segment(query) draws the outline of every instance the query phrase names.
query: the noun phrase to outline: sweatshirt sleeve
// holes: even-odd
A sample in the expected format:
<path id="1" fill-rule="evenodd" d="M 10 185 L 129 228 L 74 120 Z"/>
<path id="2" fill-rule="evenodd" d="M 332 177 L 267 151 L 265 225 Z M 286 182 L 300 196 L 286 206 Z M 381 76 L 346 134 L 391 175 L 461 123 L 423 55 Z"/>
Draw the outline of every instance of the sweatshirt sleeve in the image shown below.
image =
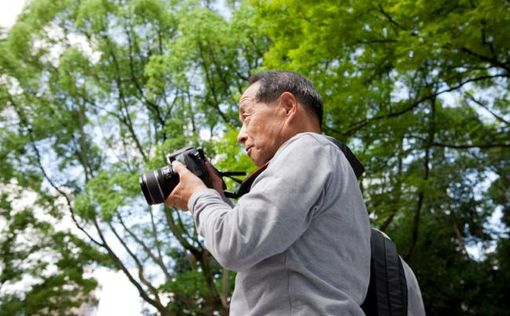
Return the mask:
<path id="1" fill-rule="evenodd" d="M 233 208 L 222 200 L 220 195 L 215 190 L 205 189 L 195 192 L 189 202 L 189 206 L 199 233 L 205 240 L 205 245 L 222 266 L 235 271 L 246 270 L 264 259 L 284 251 L 305 232 L 311 221 L 318 212 L 333 171 L 340 152 L 330 142 L 319 139 L 314 134 L 304 134 L 295 137 L 288 141 L 278 150 L 265 171 L 260 174 L 253 184 L 250 192 L 242 197 Z"/>

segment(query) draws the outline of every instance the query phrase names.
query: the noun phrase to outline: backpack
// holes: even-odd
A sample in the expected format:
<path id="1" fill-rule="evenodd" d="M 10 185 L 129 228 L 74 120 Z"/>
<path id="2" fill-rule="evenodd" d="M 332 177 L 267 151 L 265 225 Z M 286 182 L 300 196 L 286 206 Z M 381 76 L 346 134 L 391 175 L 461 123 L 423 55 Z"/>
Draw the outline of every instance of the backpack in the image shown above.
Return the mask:
<path id="1" fill-rule="evenodd" d="M 406 279 L 402 261 L 397 252 L 395 244 L 381 232 L 373 227 L 371 230 L 371 251 L 370 278 L 368 291 L 365 300 L 361 306 L 366 315 L 370 316 L 374 315 L 381 316 L 406 316 L 408 311 L 408 292 Z"/>

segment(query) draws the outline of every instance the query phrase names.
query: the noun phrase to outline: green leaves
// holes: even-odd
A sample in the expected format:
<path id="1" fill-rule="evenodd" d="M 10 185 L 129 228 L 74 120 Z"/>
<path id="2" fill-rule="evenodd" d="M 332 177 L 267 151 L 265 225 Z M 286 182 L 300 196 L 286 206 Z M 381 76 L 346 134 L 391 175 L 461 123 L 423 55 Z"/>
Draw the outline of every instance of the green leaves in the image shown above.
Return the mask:
<path id="1" fill-rule="evenodd" d="M 490 237 L 488 220 L 509 202 L 501 200 L 500 185 L 505 177 L 495 178 L 491 170 L 510 157 L 507 99 L 509 79 L 508 35 L 501 23 L 508 23 L 510 6 L 505 1 L 386 1 L 375 3 L 367 1 L 306 3 L 297 1 L 281 1 L 253 2 L 260 24 L 271 40 L 271 47 L 264 56 L 264 67 L 292 69 L 307 75 L 316 85 L 324 98 L 326 113 L 324 131 L 352 145 L 366 167 L 363 186 L 368 208 L 376 225 L 388 230 L 399 245 L 399 249 L 412 264 L 419 277 L 428 312 L 434 314 L 459 314 L 464 303 L 469 305 L 469 313 L 477 314 L 478 306 L 454 294 L 462 283 L 471 278 L 470 273 L 480 267 L 466 256 L 466 247 L 502 241 L 503 235 Z M 434 285 L 444 279 L 450 283 L 449 289 L 437 297 Z M 488 196 L 488 183 L 501 204 L 495 205 Z M 444 270 L 430 271 L 429 266 L 445 266 Z M 457 264 L 465 267 L 464 271 L 451 268 Z M 488 161 L 487 157 L 499 157 L 499 162 Z M 432 249 L 442 249 L 441 255 Z"/>
<path id="2" fill-rule="evenodd" d="M 0 43 L 0 179 L 3 185 L 0 217 L 7 223 L 0 246 L 5 256 L 4 280 L 19 280 L 24 275 L 44 271 L 49 263 L 27 262 L 28 270 L 19 270 L 16 264 L 30 256 L 30 250 L 55 253 L 60 273 L 40 280 L 24 301 L 18 296 L 2 296 L 0 311 L 35 313 L 41 301 L 60 295 L 69 299 L 57 313 L 86 299 L 95 283 L 80 277 L 86 265 L 97 264 L 121 269 L 136 287 L 144 300 L 162 315 L 187 311 L 197 314 L 227 313 L 228 287 L 218 287 L 220 268 L 211 262 L 188 216 L 162 207 L 146 207 L 137 180 L 142 171 L 163 168 L 167 154 L 185 146 L 201 146 L 219 171 L 252 171 L 256 169 L 236 142 L 238 127 L 237 103 L 249 75 L 263 68 L 296 70 L 312 80 L 323 97 L 325 105 L 324 132 L 349 144 L 367 169 L 361 183 L 373 224 L 389 232 L 418 275 L 429 314 L 496 314 L 504 308 L 505 283 L 489 288 L 483 286 L 483 276 L 490 279 L 507 264 L 505 231 L 495 232 L 490 223 L 502 213 L 503 222 L 508 225 L 509 147 L 509 32 L 509 1 L 371 1 L 340 2 L 266 1 L 230 2 L 225 6 L 215 6 L 209 1 L 118 0 L 55 1 L 32 1 Z M 51 221 L 34 216 L 29 209 L 13 213 L 12 194 L 32 189 L 38 197 L 34 206 L 57 222 L 73 214 L 72 221 L 83 240 L 69 233 L 52 230 Z M 35 231 L 41 245 L 16 245 L 15 234 Z M 466 254 L 475 245 L 494 250 L 483 252 L 485 261 Z M 160 299 L 159 292 L 174 293 L 169 305 Z M 476 298 L 483 291 L 490 293 L 491 301 Z M 75 285 L 68 291 L 61 287 L 67 281 Z M 19 186 L 15 191 L 3 191 L 13 183 Z M 464 296 L 466 283 L 474 290 Z"/>
<path id="3" fill-rule="evenodd" d="M 93 262 L 101 262 L 108 265 L 108 259 L 101 253 L 68 232 L 58 231 L 54 228 L 56 219 L 43 213 L 41 208 L 35 207 L 37 200 L 30 199 L 25 193 L 17 197 L 12 189 L 9 194 L 10 200 L 4 199 L 0 211 L 0 217 L 3 221 L 0 227 L 0 275 L 0 286 L 3 290 L 0 302 L 0 315 L 51 314 L 70 315 L 72 308 L 76 308 L 87 302 L 92 304 L 95 300 L 92 294 L 97 285 L 96 281 L 90 278 L 84 277 L 84 266 Z M 27 204 L 26 200 L 32 200 L 28 206 L 19 208 L 23 204 Z"/>
<path id="4" fill-rule="evenodd" d="M 133 203 L 132 198 L 140 195 L 140 188 L 138 182 L 138 174 L 131 174 L 120 172 L 108 173 L 110 172 L 103 172 L 86 183 L 83 191 L 77 197 L 74 203 L 74 206 L 81 217 L 91 220 L 97 216 L 103 221 L 110 222 L 112 218 L 118 211 L 120 207 L 124 206 L 128 207 Z"/>
<path id="5" fill-rule="evenodd" d="M 192 305 L 201 299 L 204 310 L 226 312 L 215 287 L 209 260 L 201 262 L 205 250 L 192 227 L 190 218 L 183 218 L 179 213 L 145 206 L 137 178 L 145 170 L 155 170 L 164 166 L 167 154 L 186 145 L 203 146 L 210 158 L 221 165 L 225 161 L 241 168 L 248 166 L 246 158 L 231 160 L 240 156 L 239 147 L 230 142 L 235 140 L 234 132 L 229 132 L 228 145 L 223 145 L 221 137 L 230 127 L 237 126 L 237 101 L 252 68 L 258 66 L 267 43 L 254 22 L 251 8 L 239 8 L 227 20 L 221 15 L 194 2 L 145 0 L 124 2 L 112 1 L 58 1 L 50 4 L 43 0 L 32 2 L 0 47 L 0 66 L 7 79 L 0 81 L 1 114 L 1 139 L 2 182 L 7 183 L 14 177 L 18 177 L 18 185 L 36 190 L 45 213 L 60 219 L 68 215 L 86 242 L 76 246 L 84 252 L 89 242 L 109 255 L 110 263 L 100 255 L 95 256 L 95 263 L 120 268 L 138 289 L 144 299 L 164 316 L 168 311 L 155 290 L 163 283 L 172 278 L 174 258 L 167 255 L 169 248 L 192 252 L 197 265 L 201 265 L 202 285 L 208 283 L 208 288 L 184 293 Z M 75 262 L 77 269 L 93 263 L 80 256 L 81 265 Z M 155 266 L 163 279 L 152 274 Z M 73 271 L 61 269 L 69 274 L 79 274 L 80 270 Z M 41 290 L 53 283 L 41 282 Z M 49 290 L 47 298 L 58 294 Z"/>

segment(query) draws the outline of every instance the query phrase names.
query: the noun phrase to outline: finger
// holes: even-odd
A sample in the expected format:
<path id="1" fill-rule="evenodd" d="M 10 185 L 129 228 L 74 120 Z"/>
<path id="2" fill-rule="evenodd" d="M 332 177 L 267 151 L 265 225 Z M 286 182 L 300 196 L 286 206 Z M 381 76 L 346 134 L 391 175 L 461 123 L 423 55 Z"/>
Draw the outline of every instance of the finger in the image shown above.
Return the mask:
<path id="1" fill-rule="evenodd" d="M 190 171 L 186 168 L 186 166 L 180 162 L 176 160 L 175 159 L 172 163 L 172 167 L 176 173 L 177 172 L 180 175 L 186 172 L 186 171 Z"/>

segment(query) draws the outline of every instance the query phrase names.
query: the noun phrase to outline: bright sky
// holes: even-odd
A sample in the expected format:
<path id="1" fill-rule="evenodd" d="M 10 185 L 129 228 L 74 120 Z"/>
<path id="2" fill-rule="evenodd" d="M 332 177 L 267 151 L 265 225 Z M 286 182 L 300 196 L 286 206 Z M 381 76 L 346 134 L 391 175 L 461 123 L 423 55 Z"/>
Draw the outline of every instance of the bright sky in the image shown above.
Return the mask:
<path id="1" fill-rule="evenodd" d="M 137 316 L 141 315 L 140 298 L 135 288 L 122 273 L 104 269 L 99 269 L 93 272 L 94 277 L 100 282 L 101 289 L 96 294 L 99 301 L 97 312 L 93 315 L 84 315 L 87 316 L 110 316 L 114 315 L 131 316 Z M 24 0 L 0 0 L 0 27 L 5 28 L 9 28 L 15 23 L 16 17 L 21 11 L 24 5 L 28 1 Z"/>
<path id="2" fill-rule="evenodd" d="M 13 25 L 17 15 L 22 9 L 26 0 L 0 0 L 0 27 L 7 28 Z"/>
<path id="3" fill-rule="evenodd" d="M 141 313 L 140 298 L 136 289 L 129 281 L 121 271 L 115 272 L 104 269 L 99 269 L 92 274 L 100 281 L 102 289 L 98 294 L 99 303 L 96 316 L 113 316 L 117 315 L 128 316 L 137 316 L 142 315 Z M 86 315 L 90 316 L 94 315 Z"/>

